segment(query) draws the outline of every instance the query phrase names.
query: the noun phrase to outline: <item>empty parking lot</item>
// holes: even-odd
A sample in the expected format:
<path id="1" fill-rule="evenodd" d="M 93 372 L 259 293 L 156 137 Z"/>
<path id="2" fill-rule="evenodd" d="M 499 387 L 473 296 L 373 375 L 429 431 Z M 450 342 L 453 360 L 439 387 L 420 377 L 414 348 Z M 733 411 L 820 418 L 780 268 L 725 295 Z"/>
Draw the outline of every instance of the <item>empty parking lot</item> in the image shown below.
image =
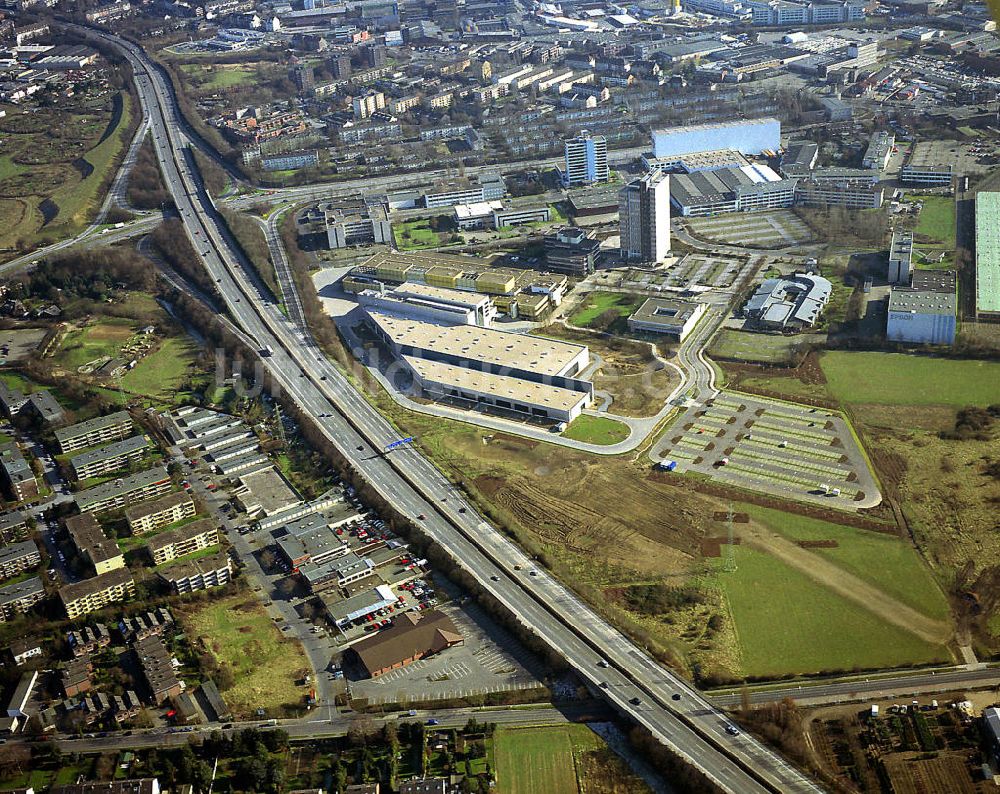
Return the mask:
<path id="1" fill-rule="evenodd" d="M 808 226 L 790 210 L 777 210 L 768 212 L 727 214 L 708 218 L 690 218 L 685 220 L 692 234 L 703 239 L 734 245 L 742 245 L 755 248 L 782 248 L 809 242 L 813 238 Z"/>

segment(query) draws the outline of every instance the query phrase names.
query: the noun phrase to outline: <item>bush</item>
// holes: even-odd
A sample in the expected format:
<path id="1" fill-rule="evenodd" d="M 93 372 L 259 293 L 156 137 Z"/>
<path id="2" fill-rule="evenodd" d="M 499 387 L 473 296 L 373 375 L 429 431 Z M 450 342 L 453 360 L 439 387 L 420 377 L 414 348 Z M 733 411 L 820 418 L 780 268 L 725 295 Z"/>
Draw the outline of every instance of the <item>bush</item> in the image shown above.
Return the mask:
<path id="1" fill-rule="evenodd" d="M 629 608 L 643 614 L 653 615 L 662 614 L 681 607 L 702 603 L 705 599 L 696 589 L 689 587 L 671 587 L 658 583 L 657 584 L 633 585 L 625 589 L 624 597 Z"/>

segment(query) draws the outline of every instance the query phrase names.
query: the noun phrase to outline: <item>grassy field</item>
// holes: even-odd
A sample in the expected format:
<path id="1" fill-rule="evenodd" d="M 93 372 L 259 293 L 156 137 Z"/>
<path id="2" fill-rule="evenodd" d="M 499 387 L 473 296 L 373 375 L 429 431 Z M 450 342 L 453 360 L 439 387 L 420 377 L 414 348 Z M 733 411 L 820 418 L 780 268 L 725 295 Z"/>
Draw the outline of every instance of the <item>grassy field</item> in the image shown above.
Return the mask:
<path id="1" fill-rule="evenodd" d="M 820 363 L 827 380 L 827 389 L 833 397 L 848 403 L 864 403 L 910 405 L 950 405 L 954 406 L 983 405 L 1000 402 L 1000 362 L 939 359 L 930 357 L 872 352 L 827 351 L 821 356 Z"/>
<path id="2" fill-rule="evenodd" d="M 184 624 L 190 639 L 210 651 L 219 663 L 227 663 L 233 668 L 236 684 L 222 695 L 236 717 L 252 716 L 257 707 L 272 710 L 286 705 L 299 704 L 306 693 L 305 688 L 294 683 L 310 668 L 300 644 L 283 636 L 268 616 L 262 605 L 250 594 L 243 593 L 199 605 L 185 615 Z"/>
<path id="3" fill-rule="evenodd" d="M 946 649 L 929 645 L 907 632 L 885 623 L 863 608 L 814 583 L 802 573 L 763 553 L 737 545 L 735 552 L 737 571 L 716 573 L 716 581 L 725 594 L 740 644 L 742 673 L 749 676 L 775 676 L 796 673 L 905 666 L 951 659 Z"/>
<path id="4" fill-rule="evenodd" d="M 209 66 L 198 64 L 185 64 L 180 67 L 186 77 L 190 78 L 199 91 L 215 91 L 233 87 L 253 84 L 256 78 L 256 70 L 252 64 L 213 65 Z"/>
<path id="5" fill-rule="evenodd" d="M 938 619 L 947 619 L 950 613 L 948 603 L 926 565 L 910 543 L 897 537 L 751 505 L 737 505 L 737 510 L 749 513 L 753 519 L 792 539 L 805 541 L 832 540 L 840 544 L 835 548 L 816 548 L 811 551 L 828 559 L 847 571 L 877 586 L 888 594 L 931 617 Z"/>
<path id="6" fill-rule="evenodd" d="M 609 326 L 599 328 L 614 333 L 623 333 L 627 328 L 626 319 L 644 302 L 645 297 L 622 293 L 600 292 L 591 292 L 586 297 L 581 305 L 569 318 L 570 323 L 579 327 L 595 327 L 595 323 L 606 311 L 613 310 L 618 313 L 618 319 Z"/>
<path id="7" fill-rule="evenodd" d="M 573 421 L 561 435 L 565 438 L 598 445 L 613 445 L 628 438 L 630 432 L 628 426 L 618 421 L 604 417 L 583 414 Z"/>
<path id="8" fill-rule="evenodd" d="M 134 369 L 125 374 L 122 380 L 123 387 L 129 391 L 155 397 L 169 397 L 175 394 L 190 370 L 197 351 L 193 342 L 188 337 L 171 337 L 163 340 L 158 349 L 142 359 Z"/>
<path id="9" fill-rule="evenodd" d="M 122 347 L 135 332 L 135 327 L 130 321 L 116 318 L 103 318 L 80 329 L 69 332 L 63 340 L 59 351 L 53 359 L 60 366 L 74 370 L 79 367 L 100 358 L 118 356 Z"/>
<path id="10" fill-rule="evenodd" d="M 912 198 L 923 202 L 923 206 L 919 214 L 917 224 L 914 230 L 916 234 L 926 236 L 950 248 L 954 248 L 956 242 L 955 207 L 954 201 L 951 197 L 931 195 L 912 196 Z"/>
<path id="11" fill-rule="evenodd" d="M 401 249 L 416 249 L 440 246 L 442 242 L 439 233 L 432 230 L 427 219 L 416 219 L 416 220 L 404 222 L 394 225 L 394 233 L 397 244 Z"/>
<path id="12" fill-rule="evenodd" d="M 769 364 L 785 364 L 792 361 L 796 347 L 806 342 L 825 338 L 821 335 L 798 335 L 791 337 L 780 335 L 754 333 L 724 328 L 714 338 L 708 352 L 711 357 Z"/>

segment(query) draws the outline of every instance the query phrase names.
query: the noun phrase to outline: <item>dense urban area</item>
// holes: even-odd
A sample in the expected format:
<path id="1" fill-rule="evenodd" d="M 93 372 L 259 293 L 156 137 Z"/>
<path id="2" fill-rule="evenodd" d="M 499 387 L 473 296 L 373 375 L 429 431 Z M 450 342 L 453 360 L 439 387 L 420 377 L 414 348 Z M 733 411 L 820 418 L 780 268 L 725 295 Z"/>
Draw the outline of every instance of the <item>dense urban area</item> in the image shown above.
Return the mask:
<path id="1" fill-rule="evenodd" d="M 307 794 L 640 794 L 644 792 L 978 794 L 1000 786 L 1000 52 L 995 5 L 971 0 L 289 0 L 0 0 L 0 699 L 0 791 L 36 794 Z"/>

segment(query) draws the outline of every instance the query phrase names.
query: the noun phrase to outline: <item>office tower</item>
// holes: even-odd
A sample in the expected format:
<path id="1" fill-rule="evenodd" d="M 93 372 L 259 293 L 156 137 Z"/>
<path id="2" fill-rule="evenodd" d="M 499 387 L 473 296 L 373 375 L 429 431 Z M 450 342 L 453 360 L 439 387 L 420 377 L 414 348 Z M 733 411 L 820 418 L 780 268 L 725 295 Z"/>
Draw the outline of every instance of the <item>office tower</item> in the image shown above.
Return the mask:
<path id="1" fill-rule="evenodd" d="M 619 192 L 620 232 L 620 245 L 623 258 L 629 261 L 654 264 L 662 262 L 670 252 L 670 206 L 669 177 L 666 173 L 653 172 L 631 182 Z"/>
<path id="2" fill-rule="evenodd" d="M 584 185 L 608 181 L 609 175 L 606 139 L 602 136 L 590 136 L 586 132 L 565 142 L 565 169 L 563 177 L 564 183 L 568 186 Z"/>

